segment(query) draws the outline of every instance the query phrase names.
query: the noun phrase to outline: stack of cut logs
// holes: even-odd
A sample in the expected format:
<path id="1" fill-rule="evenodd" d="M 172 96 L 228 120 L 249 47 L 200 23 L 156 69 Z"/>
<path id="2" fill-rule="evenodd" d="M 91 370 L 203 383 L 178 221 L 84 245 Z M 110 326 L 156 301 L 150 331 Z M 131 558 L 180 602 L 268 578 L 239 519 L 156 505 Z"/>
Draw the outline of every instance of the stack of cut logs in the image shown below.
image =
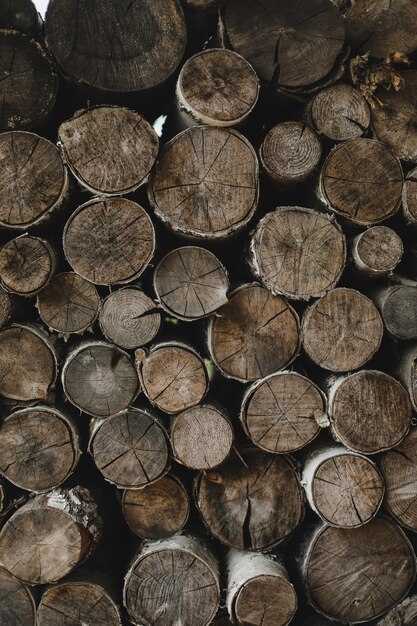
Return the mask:
<path id="1" fill-rule="evenodd" d="M 50 0 L 44 24 L 30 0 L 0 1 L 0 626 L 226 626 L 325 626 L 330 624 L 417 625 L 417 463 L 417 0 Z"/>

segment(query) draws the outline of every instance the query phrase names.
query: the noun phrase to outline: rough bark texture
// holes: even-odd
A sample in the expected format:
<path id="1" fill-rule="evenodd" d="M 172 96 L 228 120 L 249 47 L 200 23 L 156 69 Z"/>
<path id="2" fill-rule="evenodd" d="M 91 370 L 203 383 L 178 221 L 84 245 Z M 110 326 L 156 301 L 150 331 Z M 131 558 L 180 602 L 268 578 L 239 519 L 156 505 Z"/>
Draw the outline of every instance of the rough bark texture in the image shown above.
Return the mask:
<path id="1" fill-rule="evenodd" d="M 7 242 L 0 250 L 0 273 L 2 286 L 9 292 L 24 296 L 33 296 L 47 285 L 55 271 L 56 259 L 56 253 L 47 241 L 36 237 L 24 235 Z"/>
<path id="2" fill-rule="evenodd" d="M 346 240 L 340 228 L 333 218 L 310 209 L 295 207 L 278 207 L 275 211 L 267 214 L 258 224 L 251 241 L 251 260 L 255 271 L 266 287 L 274 293 L 280 293 L 290 298 L 307 300 L 311 297 L 318 297 L 336 285 L 344 268 L 346 260 Z"/>
<path id="3" fill-rule="evenodd" d="M 371 294 L 379 310 L 387 332 L 396 340 L 408 340 L 417 339 L 417 286 L 400 284 L 396 285 L 381 286 L 375 289 Z"/>
<path id="4" fill-rule="evenodd" d="M 148 190 L 149 199 L 158 217 L 168 224 L 174 231 L 198 238 L 224 238 L 246 225 L 253 215 L 258 203 L 258 163 L 255 151 L 248 140 L 234 130 L 205 126 L 197 126 L 182 132 L 164 146 L 159 156 Z"/>
<path id="5" fill-rule="evenodd" d="M 0 329 L 4 326 L 10 321 L 12 314 L 13 307 L 12 304 L 12 300 L 10 296 L 7 292 L 0 288 Z"/>
<path id="6" fill-rule="evenodd" d="M 201 473 L 196 482 L 196 501 L 203 519 L 211 534 L 222 543 L 231 547 L 262 551 L 270 549 L 283 541 L 301 523 L 304 513 L 304 505 L 303 496 L 298 477 L 291 459 L 281 455 L 271 455 L 260 451 L 250 450 L 242 455 L 243 461 L 238 457 L 231 458 L 216 469 Z"/>
<path id="7" fill-rule="evenodd" d="M 4 567 L 0 567 L 0 595 L 1 599 L 0 606 L 0 623 L 9 626 L 36 626 L 36 607 L 35 600 L 29 588 Z"/>
<path id="8" fill-rule="evenodd" d="M 417 618 L 417 599 L 415 595 L 410 596 L 412 597 L 407 598 L 387 613 L 387 614 L 382 620 L 378 622 L 378 626 L 414 626 Z"/>
<path id="9" fill-rule="evenodd" d="M 357 269 L 371 277 L 381 277 L 391 273 L 400 262 L 404 251 L 402 240 L 396 232 L 386 226 L 374 226 L 357 235 L 353 240 L 351 246 L 351 250 L 353 261 Z"/>
<path id="10" fill-rule="evenodd" d="M 153 483 L 139 489 L 133 489 L 124 491 L 122 499 L 122 509 L 125 520 L 133 533 L 141 538 L 148 540 L 164 539 L 180 532 L 187 522 L 190 508 L 189 496 L 182 482 L 175 475 L 167 474 Z"/>
<path id="11" fill-rule="evenodd" d="M 181 319 L 192 320 L 208 316 L 227 302 L 227 294 L 229 287 L 229 279 L 225 268 L 213 253 L 203 248 L 194 246 L 188 246 L 172 250 L 159 263 L 154 273 L 154 286 L 157 297 L 162 306 L 170 313 Z"/>
<path id="12" fill-rule="evenodd" d="M 308 117 L 318 133 L 331 140 L 339 142 L 359 138 L 367 131 L 370 123 L 370 110 L 366 101 L 359 91 L 348 84 L 338 83 L 322 90 L 313 97 L 307 108 Z"/>
<path id="13" fill-rule="evenodd" d="M 156 133 L 147 121 L 140 114 L 122 107 L 100 106 L 78 112 L 72 119 L 65 122 L 59 127 L 58 137 L 64 157 L 76 179 L 88 190 L 99 195 L 116 195 L 125 194 L 133 191 L 146 181 L 157 156 L 159 143 Z"/>

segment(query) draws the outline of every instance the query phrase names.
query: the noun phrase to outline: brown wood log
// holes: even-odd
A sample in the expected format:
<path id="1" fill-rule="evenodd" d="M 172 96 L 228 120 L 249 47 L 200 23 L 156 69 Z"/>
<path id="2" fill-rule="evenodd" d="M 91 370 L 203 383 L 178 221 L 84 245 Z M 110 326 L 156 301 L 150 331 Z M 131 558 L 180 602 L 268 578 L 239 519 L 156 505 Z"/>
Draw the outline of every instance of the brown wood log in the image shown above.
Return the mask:
<path id="1" fill-rule="evenodd" d="M 346 262 L 346 242 L 344 234 L 335 220 L 331 217 L 313 210 L 299 207 L 279 207 L 274 211 L 267 214 L 258 224 L 252 237 L 250 261 L 255 272 L 259 276 L 266 287 L 276 294 L 280 293 L 290 298 L 307 300 L 311 297 L 319 297 L 335 286 L 339 280 Z"/>
<path id="2" fill-rule="evenodd" d="M 207 126 L 198 126 L 186 130 L 175 137 L 163 147 L 148 187 L 148 196 L 157 216 L 175 231 L 196 238 L 218 239 L 227 237 L 247 224 L 256 210 L 259 192 L 258 183 L 259 166 L 255 151 L 247 139 L 234 130 Z"/>
<path id="3" fill-rule="evenodd" d="M 318 92 L 307 105 L 307 116 L 318 133 L 333 141 L 345 141 L 359 138 L 366 132 L 370 124 L 370 109 L 365 99 L 358 90 L 346 83 L 336 83 Z"/>
<path id="4" fill-rule="evenodd" d="M 131 407 L 127 410 L 100 421 L 94 425 L 89 444 L 89 451 L 96 465 L 106 480 L 123 489 L 136 489 L 141 488 L 161 478 L 170 469 L 170 451 L 168 445 L 168 438 L 162 425 L 151 415 L 145 411 Z"/>
<path id="5" fill-rule="evenodd" d="M 123 491 L 122 504 L 122 512 L 129 527 L 134 534 L 146 540 L 154 540 L 167 538 L 181 531 L 185 525 L 188 519 L 190 508 L 189 496 L 182 482 L 174 474 L 167 474 L 153 483 L 138 489 L 131 489 Z"/>
<path id="6" fill-rule="evenodd" d="M 36 626 L 36 606 L 34 597 L 31 590 L 21 581 L 5 568 L 0 565 L 0 594 L 1 598 L 0 607 L 0 623 L 10 626 Z"/>
<path id="7" fill-rule="evenodd" d="M 49 392 L 55 383 L 58 368 L 56 355 L 53 347 L 45 333 L 36 328 L 18 324 L 0 329 L 0 394 L 9 399 L 20 401 L 36 400 L 41 401 L 46 399 Z"/>
<path id="8" fill-rule="evenodd" d="M 231 458 L 216 469 L 203 472 L 196 478 L 196 501 L 204 522 L 212 535 L 223 544 L 232 547 L 263 551 L 268 550 L 282 542 L 301 523 L 304 513 L 304 505 L 303 494 L 295 468 L 290 458 L 283 455 L 271 455 L 254 449 L 242 452 L 242 458 Z"/>
<path id="9" fill-rule="evenodd" d="M 0 84 L 0 130 L 6 130 L 35 129 L 45 120 L 52 110 L 55 104 L 58 87 L 58 79 L 55 65 L 46 49 L 37 41 L 29 36 L 14 30 L 2 29 L 0 33 L 0 74 L 3 80 Z"/>
<path id="10" fill-rule="evenodd" d="M 184 54 L 187 36 L 183 12 L 179 0 L 151 0 L 141 1 L 113 0 L 104 4 L 100 1 L 70 0 L 53 0 L 48 7 L 45 22 L 47 43 L 63 74 L 78 86 L 92 94 L 107 98 L 114 94 L 126 97 L 130 94 L 144 98 L 151 90 L 166 82 L 176 70 Z"/>
<path id="11" fill-rule="evenodd" d="M 131 619 L 136 624 L 152 624 L 158 621 L 163 626 L 174 624 L 193 624 L 193 626 L 207 626 L 215 615 L 220 601 L 219 571 L 217 562 L 210 550 L 195 539 L 184 535 L 178 535 L 172 538 L 145 544 L 127 572 L 124 589 L 124 603 Z"/>
<path id="12" fill-rule="evenodd" d="M 58 130 L 58 137 L 64 157 L 77 181 L 90 192 L 99 195 L 119 195 L 126 194 L 135 190 L 146 181 L 157 156 L 159 144 L 158 137 L 151 125 L 139 114 L 126 108 L 113 106 L 99 106 L 77 112 L 73 118 L 62 123 Z"/>
<path id="13" fill-rule="evenodd" d="M 257 446 L 268 452 L 279 453 L 289 453 L 300 449 L 309 444 L 319 433 L 321 424 L 325 425 L 328 421 L 326 414 L 326 404 L 324 395 L 312 381 L 295 372 L 281 372 L 269 376 L 254 383 L 246 390 L 242 403 L 240 418 L 246 434 Z"/>
<path id="14" fill-rule="evenodd" d="M 65 227 L 63 237 L 64 254 L 73 269 L 85 279 L 100 285 L 110 285 L 132 281 L 143 272 L 153 255 L 155 246 L 155 238 L 154 229 L 150 218 L 143 208 L 134 202 L 123 198 L 114 198 L 102 199 L 98 198 L 90 201 L 82 205 L 72 214 Z"/>
<path id="15" fill-rule="evenodd" d="M 261 80 L 280 87 L 293 88 L 303 88 L 319 81 L 331 72 L 344 45 L 345 33 L 342 17 L 338 10 L 328 0 L 315 0 L 311 2 L 300 0 L 293 1 L 285 0 L 276 1 L 268 0 L 261 4 L 253 0 L 232 0 L 225 5 L 224 20 L 226 35 L 232 49 L 239 53 L 251 63 Z"/>
<path id="16" fill-rule="evenodd" d="M 374 278 L 385 276 L 392 273 L 395 268 L 401 261 L 404 250 L 403 244 L 399 235 L 393 230 L 385 226 L 375 226 L 367 229 L 355 237 L 351 243 L 351 250 L 352 258 L 356 268 L 368 276 Z"/>
<path id="17" fill-rule="evenodd" d="M 399 360 L 395 368 L 395 373 L 397 377 L 408 391 L 414 411 L 417 411 L 417 346 L 416 342 L 409 342 L 401 350 Z"/>
<path id="18" fill-rule="evenodd" d="M 53 277 L 48 285 L 37 295 L 37 307 L 41 319 L 50 330 L 57 332 L 65 337 L 72 333 L 82 333 L 91 328 L 99 313 L 100 305 L 100 299 L 95 286 L 74 272 L 64 272 Z"/>
<path id="19" fill-rule="evenodd" d="M 319 196 L 329 208 L 353 223 L 367 226 L 376 224 L 394 215 L 400 206 L 403 181 L 403 172 L 398 158 L 382 143 L 369 139 L 359 138 L 342 144 L 331 151 L 323 166 L 320 178 Z"/>
<path id="20" fill-rule="evenodd" d="M 224 376 L 246 382 L 261 378 L 284 368 L 297 356 L 299 349 L 299 321 L 296 313 L 283 297 L 274 295 L 256 283 L 251 283 L 242 286 L 230 294 L 229 302 L 220 309 L 218 314 L 210 319 L 208 330 L 208 345 L 213 361 Z"/>
<path id="21" fill-rule="evenodd" d="M 4 327 L 10 320 L 12 316 L 13 307 L 12 300 L 10 296 L 4 289 L 0 288 L 0 328 Z"/>
<path id="22" fill-rule="evenodd" d="M 7 242 L 0 250 L 0 273 L 2 286 L 9 292 L 23 296 L 33 296 L 46 286 L 51 279 L 56 267 L 56 252 L 48 242 L 37 237 L 23 235 Z"/>
<path id="23" fill-rule="evenodd" d="M 170 439 L 175 460 L 191 469 L 204 470 L 213 468 L 224 462 L 231 450 L 234 436 L 233 427 L 225 410 L 217 406 L 205 404 L 190 408 L 173 417 L 170 426 Z"/>
<path id="24" fill-rule="evenodd" d="M 378 617 L 383 614 L 407 594 L 415 578 L 415 556 L 411 544 L 401 529 L 391 520 L 383 518 L 377 518 L 358 528 L 348 529 L 334 528 L 321 524 L 311 532 L 303 548 L 301 567 L 309 601 L 316 610 L 334 620 L 339 620 L 350 624 L 364 622 Z M 392 571 L 396 571 L 396 577 L 392 576 Z"/>
<path id="25" fill-rule="evenodd" d="M 321 142 L 315 131 L 306 122 L 292 121 L 287 121 L 274 126 L 267 134 L 260 148 L 259 154 L 261 163 L 268 178 L 278 186 L 290 186 L 303 183 L 314 175 L 320 161 L 322 149 Z"/>
<path id="26" fill-rule="evenodd" d="M 153 346 L 147 354 L 143 349 L 136 350 L 136 360 L 143 391 L 150 402 L 164 412 L 170 414 L 174 414 L 196 405 L 201 402 L 207 392 L 209 382 L 206 368 L 202 359 L 194 349 L 187 345 L 179 343 L 163 343 Z"/>
<path id="27" fill-rule="evenodd" d="M 202 318 L 211 314 L 227 302 L 227 294 L 229 287 L 229 281 L 226 269 L 214 254 L 204 248 L 193 246 L 186 246 L 170 251 L 159 263 L 154 273 L 154 287 L 158 300 L 165 310 L 179 318 L 187 321 Z"/>
<path id="28" fill-rule="evenodd" d="M 417 483 L 417 431 L 412 429 L 409 435 L 396 447 L 384 454 L 381 460 L 381 471 L 384 477 L 386 488 L 385 506 L 389 512 L 399 524 L 415 532 L 417 531 L 417 519 L 416 515 L 417 509 L 416 487 Z"/>
<path id="29" fill-rule="evenodd" d="M 133 349 L 148 343 L 155 338 L 161 326 L 161 314 L 155 302 L 139 289 L 134 287 L 120 289 L 110 294 L 104 301 L 100 311 L 99 322 L 102 333 L 111 342 L 125 349 Z"/>
<path id="30" fill-rule="evenodd" d="M 279 626 L 287 626 L 292 620 L 297 608 L 297 595 L 284 566 L 277 558 L 261 554 L 232 549 L 227 552 L 226 560 L 227 574 L 227 581 L 226 602 L 230 618 L 235 624 L 242 625 L 250 624 L 254 626 L 270 625 Z"/>
<path id="31" fill-rule="evenodd" d="M 0 205 L 0 226 L 8 228 L 25 229 L 36 224 L 49 217 L 53 211 L 61 205 L 65 198 L 68 186 L 68 179 L 67 172 L 58 149 L 46 139 L 32 133 L 17 131 L 0 133 L 0 188 L 2 192 L 2 201 Z"/>
<path id="32" fill-rule="evenodd" d="M 256 105 L 259 92 L 259 80 L 251 65 L 241 56 L 229 50 L 212 48 L 198 53 L 186 61 L 181 70 L 176 87 L 176 113 L 183 128 L 201 124 L 224 127 L 240 125 L 250 114 Z"/>
<path id="33" fill-rule="evenodd" d="M 32 0 L 3 0 L 0 7 L 0 28 L 9 29 L 14 29 L 24 33 L 38 33 L 42 27 L 42 20 Z"/>
<path id="34" fill-rule="evenodd" d="M 50 408 L 46 406 L 38 406 L 34 408 L 27 408 L 16 411 L 5 417 L 0 424 L 0 472 L 8 480 L 20 488 L 37 492 L 46 491 L 61 485 L 71 474 L 79 462 L 80 452 L 77 428 L 71 419 L 54 408 Z"/>
<path id="35" fill-rule="evenodd" d="M 417 114 L 414 104 L 414 95 L 417 88 L 417 71 L 412 70 L 397 73 L 403 79 L 404 84 L 400 91 L 390 90 L 380 87 L 375 94 L 379 101 L 371 112 L 372 128 L 377 138 L 384 142 L 398 157 L 405 161 L 415 163 L 417 162 Z"/>
<path id="36" fill-rule="evenodd" d="M 374 454 L 391 448 L 399 444 L 408 432 L 411 425 L 412 408 L 408 393 L 398 381 L 387 374 L 376 370 L 364 370 L 335 380 L 330 387 L 329 394 L 328 407 L 332 431 L 335 438 L 349 448 L 357 452 L 367 454 Z"/>
<path id="37" fill-rule="evenodd" d="M 378 622 L 378 626 L 414 626 L 417 618 L 417 598 L 415 594 L 404 600 L 395 607 L 390 610 L 382 620 Z"/>
<path id="38" fill-rule="evenodd" d="M 395 285 L 381 286 L 370 293 L 376 305 L 379 310 L 386 329 L 390 336 L 396 340 L 410 340 L 417 339 L 417 285 L 397 284 Z"/>
<path id="39" fill-rule="evenodd" d="M 133 402 L 140 390 L 139 382 L 136 370 L 130 357 L 127 353 L 112 345 L 102 341 L 86 341 L 70 352 L 64 364 L 62 371 L 62 384 L 64 393 L 70 402 L 82 411 L 94 417 L 109 417 L 125 409 Z"/>
<path id="40" fill-rule="evenodd" d="M 309 452 L 303 465 L 302 481 L 310 507 L 329 525 L 344 528 L 355 528 L 367 523 L 376 515 L 384 497 L 384 481 L 376 465 L 365 456 L 348 450 L 342 446 L 324 444 Z"/>
<path id="41" fill-rule="evenodd" d="M 324 369 L 336 372 L 345 372 L 362 367 L 379 349 L 383 335 L 384 326 L 379 312 L 371 300 L 357 290 L 343 288 L 338 288 L 332 290 L 305 310 L 302 321 L 302 342 L 304 350 L 312 361 Z"/>
<path id="42" fill-rule="evenodd" d="M 407 175 L 404 182 L 402 196 L 402 211 L 408 226 L 409 226 L 415 229 L 417 225 L 417 168 L 413 168 Z"/>
<path id="43" fill-rule="evenodd" d="M 95 547 L 101 535 L 101 521 L 97 512 L 97 506 L 90 492 L 85 487 L 75 487 L 71 489 L 58 489 L 30 498 L 28 502 L 19 508 L 4 525 L 0 533 L 0 560 L 9 571 L 23 581 L 31 585 L 56 582 L 86 560 Z"/>

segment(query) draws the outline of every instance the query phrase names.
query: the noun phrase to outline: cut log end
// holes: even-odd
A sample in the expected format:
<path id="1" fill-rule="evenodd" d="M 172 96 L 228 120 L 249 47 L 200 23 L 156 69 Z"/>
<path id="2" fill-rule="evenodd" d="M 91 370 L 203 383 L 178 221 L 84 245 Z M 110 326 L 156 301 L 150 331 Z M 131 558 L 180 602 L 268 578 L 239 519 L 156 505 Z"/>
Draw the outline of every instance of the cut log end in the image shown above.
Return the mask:
<path id="1" fill-rule="evenodd" d="M 337 83 L 318 92 L 308 106 L 308 115 L 314 127 L 319 134 L 333 141 L 346 141 L 361 137 L 368 129 L 370 122 L 370 110 L 366 101 L 359 91 L 347 84 Z"/>
<path id="2" fill-rule="evenodd" d="M 24 235 L 7 242 L 0 250 L 0 272 L 2 285 L 7 291 L 19 295 L 29 297 L 37 293 L 47 285 L 54 273 L 56 262 L 56 253 L 47 241 L 34 237 Z"/>
<path id="3" fill-rule="evenodd" d="M 0 623 L 13 625 L 36 626 L 36 607 L 35 600 L 30 589 L 10 572 L 5 567 L 0 567 L 0 594 L 2 599 L 0 605 Z"/>
<path id="4" fill-rule="evenodd" d="M 372 294 L 371 294 L 380 312 L 387 331 L 396 341 L 417 339 L 417 287 L 410 285 L 403 285 L 391 285 L 379 288 Z"/>
<path id="5" fill-rule="evenodd" d="M 380 277 L 391 273 L 400 262 L 404 251 L 402 240 L 394 230 L 385 226 L 374 226 L 355 237 L 352 243 L 352 255 L 354 263 L 357 269 L 371 277 Z"/>

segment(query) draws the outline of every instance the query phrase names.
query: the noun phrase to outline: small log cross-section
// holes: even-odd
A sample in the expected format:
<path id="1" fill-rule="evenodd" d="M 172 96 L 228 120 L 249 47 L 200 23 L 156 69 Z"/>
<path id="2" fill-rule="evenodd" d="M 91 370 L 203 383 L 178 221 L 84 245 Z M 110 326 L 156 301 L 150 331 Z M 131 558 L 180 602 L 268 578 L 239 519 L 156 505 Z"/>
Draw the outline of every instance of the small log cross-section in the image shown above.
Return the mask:
<path id="1" fill-rule="evenodd" d="M 48 217 L 53 210 L 61 204 L 67 191 L 68 181 L 67 172 L 58 149 L 46 139 L 32 133 L 15 131 L 0 134 L 0 187 L 2 195 L 2 200 L 0 204 L 0 225 L 9 228 L 24 229 L 37 223 Z"/>
<path id="2" fill-rule="evenodd" d="M 387 331 L 391 337 L 398 341 L 417 339 L 417 285 L 399 285 L 379 286 L 371 295 L 380 312 L 382 318 Z"/>
<path id="3" fill-rule="evenodd" d="M 330 291 L 307 309 L 304 314 L 302 321 L 302 336 L 303 348 L 312 361 L 324 369 L 336 372 L 344 372 L 362 367 L 375 353 L 379 349 L 383 334 L 383 322 L 377 309 L 371 300 L 356 290 L 344 288 L 339 288 Z"/>
<path id="4" fill-rule="evenodd" d="M 312 381 L 295 372 L 282 372 L 268 376 L 249 387 L 245 394 L 240 415 L 241 422 L 248 437 L 259 447 L 268 452 L 279 453 L 289 453 L 304 447 L 316 437 L 320 430 L 320 423 L 326 426 L 327 420 L 324 395 Z"/>
<path id="5" fill-rule="evenodd" d="M 314 450 L 307 456 L 303 469 L 302 480 L 310 507 L 327 523 L 332 526 L 346 528 L 352 528 L 360 526 L 370 521 L 376 514 L 382 502 L 384 494 L 384 483 L 381 475 L 375 464 L 368 458 L 355 452 L 350 451 L 342 446 L 330 445 L 324 445 Z"/>
<path id="6" fill-rule="evenodd" d="M 5 524 L 0 533 L 0 558 L 5 567 L 14 575 L 31 585 L 54 583 L 69 573 L 87 558 L 95 547 L 101 535 L 101 521 L 97 513 L 97 506 L 90 493 L 85 487 L 75 487 L 71 489 L 58 489 L 33 497 L 16 511 Z"/>
<path id="7" fill-rule="evenodd" d="M 103 341 L 88 341 L 83 343 L 70 353 L 64 364 L 62 372 L 62 384 L 64 392 L 69 401 L 82 411 L 94 417 L 109 417 L 128 407 L 136 397 L 140 389 L 137 373 L 133 363 L 128 354 L 116 347 Z"/>
<path id="8" fill-rule="evenodd" d="M 78 112 L 73 118 L 61 124 L 58 131 L 58 137 L 64 157 L 76 179 L 91 192 L 100 195 L 117 195 L 132 192 L 145 182 L 154 163 L 158 152 L 158 137 L 150 124 L 139 114 L 122 107 L 100 106 Z"/>
<path id="9" fill-rule="evenodd" d="M 318 92 L 307 106 L 307 114 L 313 126 L 319 134 L 333 141 L 346 141 L 361 137 L 368 129 L 371 116 L 369 107 L 365 99 L 358 90 L 348 84 L 338 83 Z"/>
<path id="10" fill-rule="evenodd" d="M 183 320 L 193 320 L 208 316 L 227 302 L 227 294 L 229 287 L 229 282 L 226 270 L 222 264 L 213 253 L 203 248 L 194 246 L 186 246 L 171 251 L 161 260 L 154 273 L 154 285 L 158 300 L 168 312 Z"/>
<path id="11" fill-rule="evenodd" d="M 231 0 L 226 6 L 224 13 L 225 34 L 233 49 L 244 57 L 252 64 L 260 79 L 279 87 L 302 88 L 321 80 L 331 71 L 344 44 L 345 34 L 343 21 L 340 11 L 327 0 L 265 0 L 262 4 L 255 0 Z"/>
<path id="12" fill-rule="evenodd" d="M 206 405 L 197 405 L 171 418 L 170 437 L 174 458 L 180 463 L 192 469 L 200 470 L 213 468 L 224 462 L 231 450 L 233 442 L 233 427 L 225 411 L 216 406 Z"/>
<path id="13" fill-rule="evenodd" d="M 270 549 L 284 540 L 301 523 L 304 513 L 304 502 L 302 490 L 292 461 L 287 456 L 267 454 L 256 450 L 243 451 L 243 461 L 237 457 L 231 458 L 216 469 L 203 472 L 196 478 L 196 501 L 204 522 L 212 535 L 223 544 L 236 548 L 243 548 L 261 551 Z"/>
<path id="14" fill-rule="evenodd" d="M 376 224 L 392 216 L 400 206 L 403 183 L 403 172 L 398 158 L 383 143 L 370 139 L 359 138 L 343 143 L 330 152 L 323 166 L 321 174 L 319 194 L 330 209 L 354 223 L 366 226 Z"/>
<path id="15" fill-rule="evenodd" d="M 197 238 L 208 238 L 213 239 L 224 238 L 246 225 L 253 215 L 258 203 L 258 190 L 259 167 L 255 151 L 247 139 L 234 130 L 205 126 L 197 126 L 182 132 L 164 146 L 157 161 L 156 169 L 151 177 L 148 189 L 149 200 L 157 215 L 161 219 L 177 232 Z"/>
<path id="16" fill-rule="evenodd" d="M 190 506 L 188 494 L 184 486 L 178 478 L 171 474 L 167 474 L 153 483 L 138 489 L 131 489 L 124 491 L 122 499 L 122 512 L 129 527 L 134 534 L 146 540 L 166 538 L 180 532 L 187 522 Z"/>
<path id="17" fill-rule="evenodd" d="M 35 294 L 47 285 L 55 271 L 56 259 L 56 253 L 47 241 L 34 237 L 25 235 L 8 241 L 0 250 L 0 273 L 2 286 L 9 292 L 19 295 L 29 297 Z"/>
<path id="18" fill-rule="evenodd" d="M 274 293 L 280 293 L 294 299 L 307 299 L 322 295 L 337 284 L 346 263 L 346 241 L 341 229 L 335 220 L 331 217 L 311 209 L 296 207 L 278 207 L 274 212 L 268 213 L 258 224 L 251 240 L 251 262 L 256 273 L 261 279 L 264 285 Z"/>
<path id="19" fill-rule="evenodd" d="M 219 314 L 211 318 L 208 330 L 208 345 L 214 362 L 226 377 L 244 381 L 256 380 L 284 368 L 297 356 L 299 348 L 299 321 L 296 313 L 283 297 L 274 295 L 256 283 L 244 285 L 230 294 L 229 302 L 219 310 Z"/>
<path id="20" fill-rule="evenodd" d="M 402 210 L 407 223 L 415 229 L 417 226 L 417 168 L 415 168 L 407 174 L 403 187 L 402 198 Z"/>
<path id="21" fill-rule="evenodd" d="M 46 335 L 34 328 L 16 324 L 0 330 L 0 393 L 7 398 L 20 401 L 35 400 L 41 401 L 46 399 L 50 390 L 55 382 L 57 374 L 57 362 L 55 352 Z"/>
<path id="22" fill-rule="evenodd" d="M 72 214 L 65 227 L 63 237 L 63 244 L 65 256 L 74 270 L 87 280 L 100 285 L 110 285 L 132 281 L 143 272 L 153 255 L 155 244 L 154 228 L 146 211 L 136 203 L 123 198 L 111 198 L 107 199 L 94 199 L 81 206 Z"/>
<path id="23" fill-rule="evenodd" d="M 100 310 L 99 323 L 104 336 L 113 343 L 125 349 L 133 349 L 146 344 L 153 340 L 161 327 L 161 314 L 154 301 L 138 288 L 126 287 L 113 292 L 104 301 Z"/>
<path id="24" fill-rule="evenodd" d="M 357 269 L 362 272 L 371 277 L 380 277 L 391 273 L 400 262 L 404 251 L 402 240 L 394 230 L 385 226 L 373 226 L 356 236 L 353 240 L 351 246 L 351 251 L 354 263 Z"/>
<path id="25" fill-rule="evenodd" d="M 36 606 L 34 597 L 30 589 L 10 572 L 0 565 L 0 623 L 5 625 L 16 626 L 35 626 L 36 622 Z"/>
<path id="26" fill-rule="evenodd" d="M 53 109 L 56 99 L 58 87 L 58 79 L 54 63 L 45 48 L 37 41 L 26 35 L 13 30 L 0 30 L 0 75 L 3 79 L 0 83 L 0 130 L 7 130 L 34 129 L 41 124 Z"/>
<path id="27" fill-rule="evenodd" d="M 274 126 L 267 134 L 261 146 L 259 154 L 262 165 L 268 177 L 278 186 L 286 186 L 304 182 L 313 175 L 319 163 L 322 149 L 320 140 L 315 131 L 307 123 L 288 121 Z"/>
<path id="28" fill-rule="evenodd" d="M 82 333 L 92 326 L 99 313 L 100 305 L 100 298 L 94 285 L 74 272 L 64 272 L 53 277 L 48 286 L 37 295 L 37 306 L 40 317 L 50 330 L 58 332 L 65 337 L 72 333 Z"/>
<path id="29" fill-rule="evenodd" d="M 206 124 L 214 126 L 235 126 L 243 122 L 253 110 L 257 101 L 259 90 L 259 79 L 250 64 L 241 56 L 229 50 L 223 49 L 206 49 L 187 60 L 182 69 L 177 84 L 176 93 L 178 113 L 181 120 L 187 127 L 197 124 Z"/>
<path id="30" fill-rule="evenodd" d="M 411 425 L 412 409 L 408 393 L 397 380 L 385 373 L 375 370 L 364 370 L 338 379 L 331 386 L 329 392 L 329 413 L 332 431 L 335 438 L 349 448 L 360 453 L 373 454 L 389 449 L 397 445 L 403 440 Z"/>
<path id="31" fill-rule="evenodd" d="M 143 391 L 151 403 L 166 413 L 171 414 L 177 413 L 198 404 L 204 397 L 208 389 L 208 375 L 203 360 L 191 347 L 177 343 L 167 343 L 153 346 L 148 354 L 143 350 L 136 350 L 136 359 Z"/>
<path id="32" fill-rule="evenodd" d="M 123 489 L 140 488 L 159 479 L 169 470 L 170 462 L 170 454 L 168 446 L 168 439 L 164 429 L 154 417 L 144 411 L 130 408 L 102 421 L 95 425 L 89 444 L 89 451 L 96 465 L 106 480 Z"/>
<path id="33" fill-rule="evenodd" d="M 230 618 L 234 623 L 244 626 L 248 624 L 255 626 L 286 626 L 291 622 L 297 608 L 297 596 L 283 564 L 276 558 L 261 554 L 232 549 L 227 554 L 226 560 L 227 572 L 227 585 L 226 602 Z"/>
<path id="34" fill-rule="evenodd" d="M 400 445 L 385 453 L 381 461 L 381 470 L 385 481 L 386 491 L 385 503 L 388 511 L 395 518 L 398 523 L 417 533 L 417 493 L 416 489 L 417 483 L 417 431 L 413 429 Z"/>
<path id="35" fill-rule="evenodd" d="M 307 542 L 303 556 L 302 572 L 309 600 L 316 610 L 332 619 L 350 623 L 364 622 L 380 616 L 403 598 L 409 590 L 415 578 L 415 556 L 412 546 L 403 532 L 393 521 L 383 518 L 376 518 L 367 524 L 355 529 L 344 529 L 321 525 L 313 531 L 311 538 Z"/>
<path id="36" fill-rule="evenodd" d="M 132 564 L 125 578 L 124 595 L 124 603 L 131 619 L 136 624 L 158 624 L 158 626 L 170 626 L 177 624 L 204 626 L 210 624 L 216 613 L 220 598 L 219 576 L 218 565 L 211 551 L 195 539 L 184 535 L 177 535 L 172 538 L 146 544 Z"/>
<path id="37" fill-rule="evenodd" d="M 395 369 L 397 377 L 408 391 L 414 409 L 417 413 L 417 342 L 409 342 L 404 348 Z"/>
<path id="38" fill-rule="evenodd" d="M 20 488 L 36 492 L 45 491 L 58 486 L 68 478 L 77 465 L 80 455 L 77 430 L 71 420 L 54 408 L 39 405 L 33 408 L 27 408 L 16 411 L 4 418 L 0 425 L 0 471 L 3 476 Z"/>

